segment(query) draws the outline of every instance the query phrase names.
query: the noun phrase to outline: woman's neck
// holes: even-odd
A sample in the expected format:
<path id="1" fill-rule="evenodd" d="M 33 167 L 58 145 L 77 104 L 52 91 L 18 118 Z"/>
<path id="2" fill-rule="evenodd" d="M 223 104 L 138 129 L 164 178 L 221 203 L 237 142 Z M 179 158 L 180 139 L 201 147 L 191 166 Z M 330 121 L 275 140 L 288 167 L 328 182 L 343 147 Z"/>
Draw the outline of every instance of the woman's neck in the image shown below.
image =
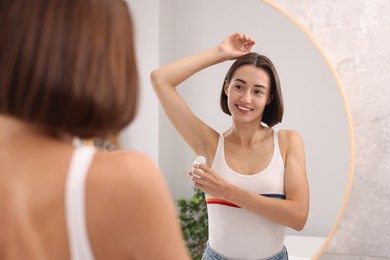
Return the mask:
<path id="1" fill-rule="evenodd" d="M 232 127 L 224 133 L 224 137 L 230 141 L 231 141 L 244 146 L 249 146 L 252 144 L 256 143 L 261 140 L 263 140 L 269 130 L 269 128 L 264 126 L 260 124 L 252 125 L 254 124 L 241 124 L 233 123 Z"/>

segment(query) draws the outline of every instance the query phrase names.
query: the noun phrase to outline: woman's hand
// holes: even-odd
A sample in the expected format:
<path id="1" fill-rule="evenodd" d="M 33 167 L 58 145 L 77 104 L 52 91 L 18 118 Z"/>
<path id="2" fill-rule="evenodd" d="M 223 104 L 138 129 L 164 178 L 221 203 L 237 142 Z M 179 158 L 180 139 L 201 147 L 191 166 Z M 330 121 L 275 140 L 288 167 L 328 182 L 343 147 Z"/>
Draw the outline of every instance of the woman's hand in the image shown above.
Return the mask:
<path id="1" fill-rule="evenodd" d="M 244 55 L 250 52 L 252 48 L 255 44 L 256 43 L 254 39 L 247 35 L 242 33 L 237 32 L 228 36 L 219 46 L 220 49 L 227 55 L 227 59 L 234 59 Z"/>
<path id="2" fill-rule="evenodd" d="M 195 164 L 191 170 L 189 171 L 189 175 L 195 187 L 201 190 L 206 193 L 218 198 L 225 199 L 229 189 L 230 185 L 214 171 L 214 170 L 203 164 Z"/>

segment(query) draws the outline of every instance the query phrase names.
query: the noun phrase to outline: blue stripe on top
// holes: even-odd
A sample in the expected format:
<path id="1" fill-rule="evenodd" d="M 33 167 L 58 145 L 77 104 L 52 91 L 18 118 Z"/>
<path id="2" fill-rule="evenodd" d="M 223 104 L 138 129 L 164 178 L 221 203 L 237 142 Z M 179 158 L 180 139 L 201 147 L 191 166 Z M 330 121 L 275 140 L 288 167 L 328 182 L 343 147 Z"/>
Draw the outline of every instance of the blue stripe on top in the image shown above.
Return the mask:
<path id="1" fill-rule="evenodd" d="M 261 195 L 266 197 L 280 199 L 285 200 L 286 198 L 286 196 L 282 194 L 261 194 Z"/>

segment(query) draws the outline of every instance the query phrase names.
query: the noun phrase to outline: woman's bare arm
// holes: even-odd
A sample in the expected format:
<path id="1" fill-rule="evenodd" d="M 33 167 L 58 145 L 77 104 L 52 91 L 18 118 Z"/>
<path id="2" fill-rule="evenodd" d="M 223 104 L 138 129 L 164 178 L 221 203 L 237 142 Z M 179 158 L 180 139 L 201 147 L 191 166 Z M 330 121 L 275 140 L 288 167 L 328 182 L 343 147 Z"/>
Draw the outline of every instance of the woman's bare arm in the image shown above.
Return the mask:
<path id="1" fill-rule="evenodd" d="M 215 131 L 194 115 L 186 103 L 178 93 L 175 88 L 185 80 L 201 70 L 218 63 L 239 57 L 249 52 L 254 44 L 254 40 L 247 36 L 239 33 L 231 35 L 216 47 L 208 50 L 173 62 L 154 70 L 151 74 L 151 81 L 158 98 L 168 117 L 174 126 L 196 154 L 207 155 L 207 147 L 217 135 Z"/>

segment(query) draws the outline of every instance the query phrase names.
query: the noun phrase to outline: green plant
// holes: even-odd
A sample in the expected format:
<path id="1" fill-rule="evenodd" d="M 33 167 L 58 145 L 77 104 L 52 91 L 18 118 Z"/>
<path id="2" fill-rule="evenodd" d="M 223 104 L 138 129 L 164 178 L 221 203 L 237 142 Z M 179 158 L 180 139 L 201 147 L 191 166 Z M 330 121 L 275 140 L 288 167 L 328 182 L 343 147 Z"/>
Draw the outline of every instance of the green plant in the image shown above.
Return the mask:
<path id="1" fill-rule="evenodd" d="M 193 260 L 200 260 L 202 256 L 203 252 L 204 246 L 208 239 L 208 221 L 207 210 L 204 193 L 200 190 L 194 187 L 194 194 L 191 199 L 187 199 L 181 198 L 177 200 L 177 204 L 179 208 L 179 217 L 182 231 L 185 242 L 188 250 L 191 255 Z"/>

